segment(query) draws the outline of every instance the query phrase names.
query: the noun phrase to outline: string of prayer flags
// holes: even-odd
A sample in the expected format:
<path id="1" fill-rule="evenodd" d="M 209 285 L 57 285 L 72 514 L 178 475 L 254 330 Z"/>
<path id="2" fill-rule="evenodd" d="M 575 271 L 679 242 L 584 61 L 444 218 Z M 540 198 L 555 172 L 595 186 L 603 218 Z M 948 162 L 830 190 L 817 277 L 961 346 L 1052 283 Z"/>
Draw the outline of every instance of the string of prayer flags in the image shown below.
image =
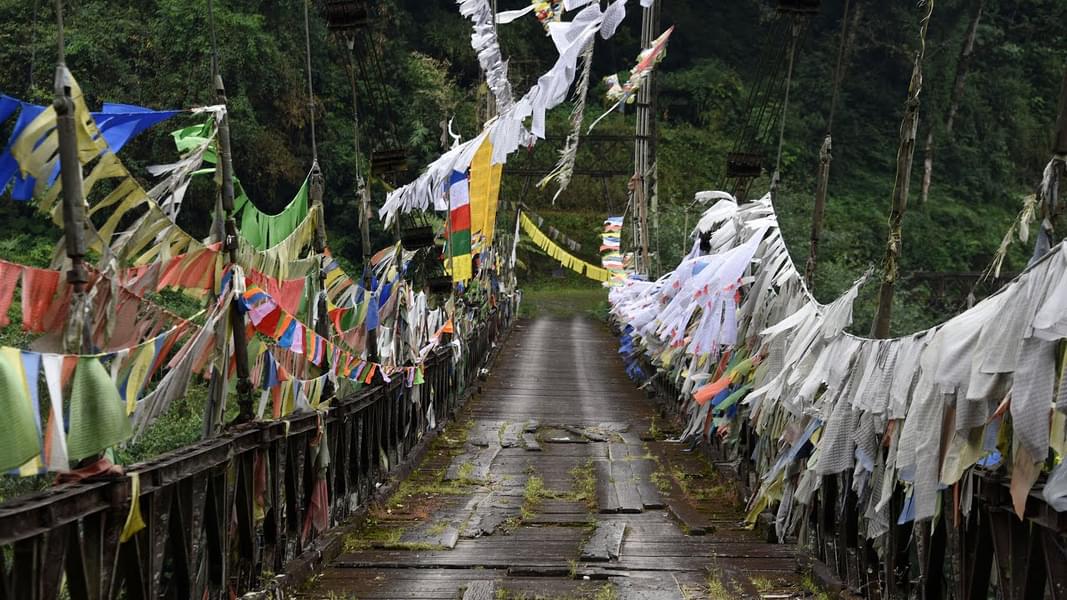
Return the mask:
<path id="1" fill-rule="evenodd" d="M 451 176 L 448 195 L 450 213 L 447 231 L 446 269 L 451 273 L 454 282 L 462 282 L 472 278 L 470 181 L 465 173 L 458 171 L 453 171 Z"/>
<path id="2" fill-rule="evenodd" d="M 605 282 L 610 279 L 610 273 L 606 270 L 586 262 L 568 253 L 555 243 L 537 227 L 531 219 L 523 211 L 520 215 L 520 221 L 523 229 L 535 244 L 563 266 L 596 281 Z"/>
<path id="3" fill-rule="evenodd" d="M 785 443 L 758 445 L 751 458 L 761 472 L 748 519 L 753 524 L 761 510 L 781 500 L 778 510 L 779 536 L 791 534 L 809 510 L 820 476 L 854 472 L 856 494 L 873 499 L 860 533 L 875 541 L 889 533 L 888 524 L 930 520 L 944 513 L 942 489 L 965 482 L 968 471 L 977 465 L 1010 482 L 1010 494 L 1020 519 L 1049 450 L 1062 454 L 1064 420 L 1053 399 L 1064 390 L 1061 360 L 1054 351 L 1067 335 L 1067 244 L 1058 244 L 998 292 L 944 323 L 908 336 L 889 339 L 866 338 L 847 332 L 863 277 L 830 305 L 815 300 L 787 251 L 769 195 L 741 206 L 726 198 L 705 212 L 697 232 L 710 235 L 710 248 L 695 247 L 672 272 L 656 281 L 629 280 L 609 293 L 613 313 L 624 326 L 626 352 L 649 357 L 654 368 L 679 385 L 680 397 L 693 399 L 682 441 L 721 436 L 729 443 L 744 430 Z M 1063 494 L 1067 483 L 1049 478 L 1042 493 Z M 931 427 L 931 422 L 941 422 L 943 412 L 955 427 Z M 965 519 L 968 508 L 956 505 Z M 902 495 L 902 509 L 893 508 Z"/>
<path id="4" fill-rule="evenodd" d="M 293 199 L 281 212 L 274 214 L 264 213 L 251 202 L 242 190 L 241 196 L 235 200 L 235 212 L 241 212 L 241 219 L 239 228 L 241 236 L 258 250 L 263 251 L 282 242 L 292 234 L 309 215 L 309 201 L 308 196 L 309 182 L 306 178 Z"/>
<path id="5" fill-rule="evenodd" d="M 14 123 L 8 144 L 0 155 L 0 192 L 13 183 L 11 197 L 17 201 L 28 201 L 32 199 L 37 177 L 19 172 L 17 161 L 11 152 L 16 140 L 20 138 L 29 125 L 45 111 L 47 107 L 33 105 L 0 93 L 0 123 L 4 122 L 18 111 L 18 116 Z M 101 111 L 90 113 L 96 122 L 100 137 L 112 153 L 117 153 L 134 137 L 151 127 L 176 115 L 179 111 L 157 111 L 132 105 L 104 103 Z M 58 174 L 58 163 L 48 176 L 53 181 Z"/>
<path id="6" fill-rule="evenodd" d="M 563 103 L 578 71 L 577 64 L 583 50 L 598 34 L 605 39 L 611 37 L 622 0 L 617 0 L 604 12 L 599 3 L 569 0 L 563 4 L 582 9 L 568 22 L 554 20 L 549 23 L 552 43 L 557 54 L 552 65 L 518 101 L 510 100 L 510 86 L 506 85 L 506 66 L 501 56 L 495 29 L 492 25 L 493 15 L 487 0 L 457 0 L 461 13 L 472 21 L 471 45 L 475 49 L 497 103 L 498 113 L 495 118 L 486 123 L 480 132 L 465 142 L 458 143 L 427 166 L 416 179 L 389 192 L 379 214 L 387 228 L 399 214 L 441 205 L 454 171 L 466 171 L 483 139 L 489 137 L 493 142 L 493 164 L 506 163 L 508 156 L 521 148 L 528 148 L 546 136 L 546 113 Z"/>
<path id="7" fill-rule="evenodd" d="M 582 252 L 582 244 L 550 225 L 547 225 L 545 219 L 537 213 L 525 207 L 513 202 L 502 200 L 501 203 L 504 209 L 509 212 L 519 209 L 540 229 L 553 240 L 566 248 L 572 252 Z"/>
<path id="8" fill-rule="evenodd" d="M 602 255 L 601 259 L 602 267 L 609 272 L 609 285 L 617 285 L 624 281 L 626 276 L 624 259 L 621 250 L 621 239 L 624 222 L 624 216 L 609 216 L 604 222 L 604 231 L 601 235 L 602 242 L 600 248 Z"/>
<path id="9" fill-rule="evenodd" d="M 644 83 L 656 66 L 665 56 L 667 42 L 675 27 L 671 26 L 652 42 L 650 47 L 642 50 L 638 57 L 636 65 L 630 71 L 629 79 L 624 83 L 620 83 L 619 77 L 614 74 L 604 78 L 604 82 L 609 86 L 606 96 L 609 101 L 614 101 L 614 104 L 591 124 L 588 131 L 592 130 L 599 122 L 621 105 L 632 103 L 638 90 Z"/>
<path id="10" fill-rule="evenodd" d="M 95 324 L 90 329 L 92 344 L 101 351 L 117 351 L 135 346 L 145 339 L 155 336 L 163 329 L 187 322 L 183 318 L 145 298 L 143 292 L 156 289 L 155 283 L 138 293 L 130 290 L 122 280 L 109 278 L 91 268 L 89 285 L 92 292 L 91 322 Z M 23 329 L 32 333 L 44 334 L 34 341 L 34 348 L 40 351 L 59 350 L 62 346 L 62 337 L 70 311 L 71 290 L 59 271 L 38 268 L 0 260 L 0 326 L 6 325 L 15 290 L 21 284 L 21 308 Z M 124 273 L 129 282 L 135 275 Z"/>
<path id="11" fill-rule="evenodd" d="M 237 177 L 233 176 L 234 189 L 236 196 L 234 200 L 234 215 L 240 215 L 239 233 L 256 250 L 262 251 L 279 244 L 296 231 L 309 214 L 308 190 L 309 178 L 305 178 L 295 197 L 277 214 L 268 214 L 262 211 L 249 199 Z M 188 152 L 213 138 L 212 124 L 209 120 L 203 124 L 191 126 L 172 132 L 176 147 L 181 152 Z M 204 162 L 217 165 L 217 156 L 212 147 L 202 155 Z M 216 171 L 211 168 L 195 172 L 199 174 L 210 174 Z"/>
<path id="12" fill-rule="evenodd" d="M 307 282 L 306 278 L 280 280 L 270 277 L 253 269 L 246 272 L 246 281 L 264 289 L 286 312 L 295 313 L 299 310 Z"/>
<path id="13" fill-rule="evenodd" d="M 169 353 L 193 326 L 191 322 L 182 320 L 174 327 L 134 346 L 92 355 L 64 355 L 0 347 L 0 401 L 7 402 L 8 415 L 19 427 L 21 432 L 34 432 L 32 461 L 22 463 L 18 473 L 25 476 L 47 471 L 67 471 L 70 461 L 94 455 L 127 439 L 131 431 L 130 416 L 136 409 L 141 395 L 156 372 L 163 367 Z M 4 437 L 24 454 L 30 446 L 19 434 Z M 47 404 L 42 404 L 37 382 L 43 372 L 49 399 Z M 16 453 L 0 444 L 0 462 L 14 459 Z M 28 409 L 33 416 L 32 427 L 23 427 L 21 416 Z M 69 399 L 69 420 L 64 417 L 64 396 Z"/>
<path id="14" fill-rule="evenodd" d="M 199 297 L 205 293 L 216 289 L 216 277 L 222 268 L 221 241 L 174 257 L 167 261 L 160 269 L 156 289 L 158 291 L 168 288 L 175 288 Z"/>

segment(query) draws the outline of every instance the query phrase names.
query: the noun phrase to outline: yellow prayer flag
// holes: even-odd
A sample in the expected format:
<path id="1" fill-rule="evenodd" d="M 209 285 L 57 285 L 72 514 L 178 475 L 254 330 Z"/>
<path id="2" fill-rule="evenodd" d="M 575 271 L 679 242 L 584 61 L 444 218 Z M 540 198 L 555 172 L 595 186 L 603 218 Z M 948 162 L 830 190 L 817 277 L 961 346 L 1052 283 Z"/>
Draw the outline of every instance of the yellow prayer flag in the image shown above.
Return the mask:
<path id="1" fill-rule="evenodd" d="M 131 486 L 130 494 L 131 498 L 130 510 L 120 536 L 120 543 L 125 543 L 130 539 L 145 526 L 140 509 L 140 484 L 138 471 L 129 474 Z"/>
<path id="2" fill-rule="evenodd" d="M 477 239 L 480 233 L 486 247 L 492 244 L 498 203 L 503 164 L 492 165 L 493 145 L 487 136 L 475 154 L 470 167 L 470 176 L 469 193 L 471 217 L 471 231 L 472 239 Z"/>

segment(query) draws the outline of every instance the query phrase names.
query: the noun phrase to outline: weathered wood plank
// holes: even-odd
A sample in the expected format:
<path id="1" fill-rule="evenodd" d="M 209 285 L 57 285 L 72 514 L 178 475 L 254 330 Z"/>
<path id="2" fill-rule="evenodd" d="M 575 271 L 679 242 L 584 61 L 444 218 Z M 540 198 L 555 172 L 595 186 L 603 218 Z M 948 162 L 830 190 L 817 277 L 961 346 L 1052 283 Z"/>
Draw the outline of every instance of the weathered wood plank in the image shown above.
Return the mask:
<path id="1" fill-rule="evenodd" d="M 445 481 L 457 481 L 465 478 L 483 481 L 487 479 L 492 462 L 500 451 L 500 445 L 491 445 L 474 453 L 465 453 L 454 458 L 447 471 L 445 477 Z"/>
<path id="2" fill-rule="evenodd" d="M 500 437 L 500 445 L 505 448 L 509 448 L 520 447 L 522 438 L 525 428 L 525 423 L 520 422 L 507 424 Z"/>
<path id="3" fill-rule="evenodd" d="M 491 580 L 482 580 L 478 581 L 470 581 L 463 596 L 463 600 L 495 600 L 496 596 L 495 586 L 495 582 Z"/>
<path id="4" fill-rule="evenodd" d="M 584 561 L 607 561 L 619 558 L 624 535 L 626 528 L 626 521 L 600 521 L 591 537 L 586 541 L 581 550 L 580 559 Z"/>
<path id="5" fill-rule="evenodd" d="M 612 461 L 611 466 L 611 476 L 614 484 L 619 505 L 619 512 L 626 513 L 640 513 L 643 509 L 643 503 L 636 485 L 636 481 L 628 461 Z"/>
<path id="6" fill-rule="evenodd" d="M 471 430 L 468 435 L 468 443 L 475 446 L 482 447 L 486 447 L 499 444 L 499 428 L 502 423 L 495 421 L 478 421 Z"/>
<path id="7" fill-rule="evenodd" d="M 610 458 L 614 461 L 623 460 L 629 457 L 636 458 L 645 455 L 645 450 L 642 444 L 632 444 L 617 442 L 609 442 L 608 445 Z"/>
<path id="8" fill-rule="evenodd" d="M 656 465 L 654 461 L 647 459 L 640 459 L 631 462 L 630 467 L 637 480 L 637 489 L 642 501 L 643 506 L 646 510 L 653 509 L 663 509 L 665 505 L 658 489 L 652 482 L 652 475 L 656 470 Z"/>
<path id="9" fill-rule="evenodd" d="M 596 493 L 599 512 L 604 513 L 619 512 L 620 504 L 616 488 L 612 479 L 612 472 L 611 461 L 595 461 L 596 483 Z"/>
<path id="10" fill-rule="evenodd" d="M 583 437 L 594 442 L 605 442 L 609 440 L 608 436 L 596 430 L 595 427 L 579 427 L 571 425 L 563 425 L 562 428 L 575 435 Z"/>
<path id="11" fill-rule="evenodd" d="M 535 451 L 540 452 L 542 449 L 534 433 L 527 432 L 523 434 L 523 445 L 527 451 Z"/>
<path id="12" fill-rule="evenodd" d="M 710 524 L 706 518 L 684 500 L 676 498 L 671 498 L 666 501 L 667 510 L 684 526 L 685 530 L 688 535 L 705 535 L 714 530 L 714 527 Z"/>

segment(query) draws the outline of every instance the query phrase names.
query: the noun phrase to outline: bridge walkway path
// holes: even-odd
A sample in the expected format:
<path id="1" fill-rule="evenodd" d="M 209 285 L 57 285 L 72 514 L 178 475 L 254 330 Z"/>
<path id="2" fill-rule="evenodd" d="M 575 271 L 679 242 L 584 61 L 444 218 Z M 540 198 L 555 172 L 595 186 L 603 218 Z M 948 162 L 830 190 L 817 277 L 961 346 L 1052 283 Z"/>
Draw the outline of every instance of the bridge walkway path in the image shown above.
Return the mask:
<path id="1" fill-rule="evenodd" d="M 418 466 L 387 501 L 378 505 L 345 536 L 345 551 L 297 594 L 306 598 L 381 598 L 558 599 L 791 598 L 809 596 L 792 545 L 769 544 L 740 525 L 743 510 L 735 484 L 700 456 L 664 439 L 667 426 L 657 417 L 654 404 L 627 379 L 610 330 L 590 317 L 542 317 L 517 323 L 480 392 L 471 399 L 457 420 L 438 436 Z"/>

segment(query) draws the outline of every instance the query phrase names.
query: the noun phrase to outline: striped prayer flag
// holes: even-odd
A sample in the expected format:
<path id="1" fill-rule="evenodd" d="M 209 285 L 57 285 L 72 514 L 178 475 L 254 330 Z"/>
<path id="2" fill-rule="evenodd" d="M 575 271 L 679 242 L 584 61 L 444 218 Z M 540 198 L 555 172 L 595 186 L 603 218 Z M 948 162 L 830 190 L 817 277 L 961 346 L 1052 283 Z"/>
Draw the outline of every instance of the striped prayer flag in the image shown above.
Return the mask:
<path id="1" fill-rule="evenodd" d="M 469 180 L 465 172 L 453 171 L 450 181 L 449 194 L 450 217 L 448 237 L 448 250 L 449 262 L 448 266 L 454 282 L 468 281 L 472 276 L 471 235 L 471 214 L 469 192 Z"/>

